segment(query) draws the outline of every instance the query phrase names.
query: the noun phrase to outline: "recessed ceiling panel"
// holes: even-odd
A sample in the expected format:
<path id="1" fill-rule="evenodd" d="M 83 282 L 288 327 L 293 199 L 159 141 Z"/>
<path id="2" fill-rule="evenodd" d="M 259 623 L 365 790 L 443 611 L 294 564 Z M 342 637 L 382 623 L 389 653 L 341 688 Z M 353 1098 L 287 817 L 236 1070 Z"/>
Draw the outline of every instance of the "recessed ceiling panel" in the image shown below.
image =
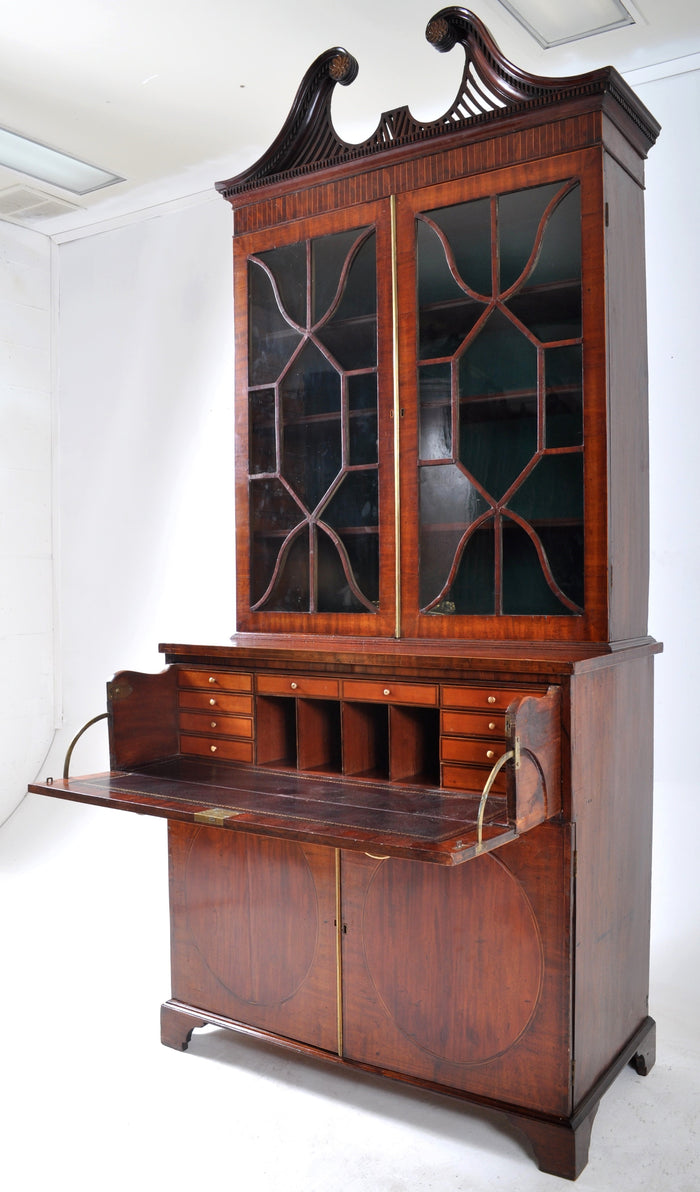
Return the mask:
<path id="1" fill-rule="evenodd" d="M 498 0 L 545 49 L 635 23 L 634 18 L 620 0 L 579 0 L 574 4 L 552 3 L 552 0 Z"/>

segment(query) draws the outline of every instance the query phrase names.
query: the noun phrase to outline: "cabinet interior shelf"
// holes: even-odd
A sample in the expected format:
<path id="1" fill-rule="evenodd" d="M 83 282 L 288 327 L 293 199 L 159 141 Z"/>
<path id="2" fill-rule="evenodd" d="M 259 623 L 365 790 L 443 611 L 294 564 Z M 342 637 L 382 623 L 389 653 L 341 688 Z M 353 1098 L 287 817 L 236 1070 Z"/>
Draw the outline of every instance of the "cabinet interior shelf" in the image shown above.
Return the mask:
<path id="1" fill-rule="evenodd" d="M 522 287 L 514 290 L 503 300 L 506 305 L 515 299 L 527 299 L 541 302 L 548 299 L 560 299 L 562 295 L 576 296 L 580 293 L 581 283 L 578 277 L 563 280 Z M 465 306 L 481 305 L 486 309 L 492 300 L 488 295 L 473 297 L 465 292 L 463 295 L 420 304 L 419 309 L 421 315 L 437 313 L 443 314 L 459 310 Z"/>
<path id="2" fill-rule="evenodd" d="M 457 404 L 463 406 L 508 400 L 535 400 L 539 394 L 534 386 L 517 389 L 500 389 L 496 391 L 486 391 L 459 397 Z M 581 395 L 581 383 L 546 386 L 546 397 L 574 395 Z M 421 394 L 421 406 L 425 409 L 433 409 L 445 407 L 451 407 L 452 399 L 448 393 L 443 396 L 428 398 Z"/>
<path id="3" fill-rule="evenodd" d="M 551 528 L 578 527 L 583 525 L 583 519 L 579 518 L 526 518 L 528 525 L 534 528 Z M 421 534 L 448 534 L 453 535 L 457 532 L 462 533 L 468 528 L 467 522 L 451 523 L 434 523 L 426 522 L 421 524 Z M 507 506 L 502 516 L 507 522 Z"/>
<path id="4" fill-rule="evenodd" d="M 287 538 L 292 531 L 304 520 L 300 516 L 300 521 L 290 528 L 280 529 L 267 529 L 256 526 L 255 531 L 257 539 L 279 540 L 281 541 Z M 341 537 L 351 536 L 376 535 L 379 533 L 379 528 L 376 524 L 369 526 L 335 526 L 333 527 Z"/>

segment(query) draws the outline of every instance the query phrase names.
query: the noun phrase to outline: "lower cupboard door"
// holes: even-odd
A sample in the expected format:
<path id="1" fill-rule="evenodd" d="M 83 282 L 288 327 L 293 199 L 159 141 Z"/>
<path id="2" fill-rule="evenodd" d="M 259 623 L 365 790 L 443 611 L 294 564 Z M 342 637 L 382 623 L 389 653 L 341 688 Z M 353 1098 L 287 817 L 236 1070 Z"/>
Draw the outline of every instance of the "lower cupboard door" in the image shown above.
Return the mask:
<path id="1" fill-rule="evenodd" d="M 377 859 L 349 852 L 342 853 L 343 929 L 343 1054 L 348 1058 L 450 1088 L 551 1114 L 571 1113 L 571 826 L 546 824 L 492 854 L 483 855 L 454 868 L 397 859 Z"/>
<path id="2" fill-rule="evenodd" d="M 338 1035 L 335 905 L 335 852 L 328 848 L 245 834 L 208 826 L 193 826 L 169 821 L 172 998 L 222 1017 L 337 1053 Z"/>

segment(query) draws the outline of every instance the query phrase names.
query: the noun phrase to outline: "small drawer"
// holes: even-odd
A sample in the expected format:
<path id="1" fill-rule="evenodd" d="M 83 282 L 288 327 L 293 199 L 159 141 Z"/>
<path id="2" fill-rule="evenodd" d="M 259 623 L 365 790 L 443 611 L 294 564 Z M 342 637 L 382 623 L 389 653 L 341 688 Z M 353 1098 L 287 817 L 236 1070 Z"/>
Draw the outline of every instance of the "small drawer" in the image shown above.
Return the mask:
<path id="1" fill-rule="evenodd" d="M 180 751 L 184 754 L 222 760 L 244 762 L 253 762 L 253 742 L 222 739 L 213 741 L 209 738 L 182 735 L 180 739 Z"/>
<path id="2" fill-rule="evenodd" d="M 339 683 L 337 679 L 304 676 L 258 675 L 257 682 L 257 692 L 261 695 L 282 695 L 337 699 L 339 694 Z"/>
<path id="3" fill-rule="evenodd" d="M 251 739 L 253 735 L 253 722 L 251 718 L 236 716 L 219 715 L 214 713 L 181 712 L 179 719 L 180 730 L 184 732 L 193 732 L 219 736 L 230 736 Z"/>
<path id="4" fill-rule="evenodd" d="M 534 692 L 510 688 L 485 687 L 453 687 L 443 686 L 442 691 L 442 703 L 443 707 L 492 710 L 505 712 L 510 704 L 518 697 L 534 694 Z"/>
<path id="5" fill-rule="evenodd" d="M 438 702 L 438 689 L 435 685 L 385 681 L 344 680 L 342 686 L 343 698 L 348 700 L 374 702 L 436 706 Z"/>
<path id="6" fill-rule="evenodd" d="M 442 788 L 482 793 L 490 772 L 490 769 L 456 765 L 442 764 Z M 495 779 L 491 789 L 495 794 L 506 794 L 506 776 L 502 769 Z"/>
<path id="7" fill-rule="evenodd" d="M 224 693 L 210 689 L 206 691 L 180 691 L 178 697 L 179 708 L 188 708 L 223 713 L 236 713 L 246 715 L 252 715 L 253 705 L 252 695 L 240 695 Z"/>
<path id="8" fill-rule="evenodd" d="M 505 751 L 505 743 L 501 740 L 495 740 L 491 741 L 471 738 L 453 737 L 443 736 L 441 740 L 441 760 L 446 761 L 452 761 L 488 767 L 492 767 Z"/>
<path id="9" fill-rule="evenodd" d="M 456 734 L 474 736 L 505 738 L 505 714 L 501 712 L 491 714 L 480 712 L 459 712 L 442 710 L 442 732 L 448 734 Z"/>
<path id="10" fill-rule="evenodd" d="M 190 687 L 200 689 L 240 692 L 252 692 L 252 675 L 248 673 L 229 672 L 204 669 L 183 669 L 178 672 L 178 686 L 183 687 Z"/>

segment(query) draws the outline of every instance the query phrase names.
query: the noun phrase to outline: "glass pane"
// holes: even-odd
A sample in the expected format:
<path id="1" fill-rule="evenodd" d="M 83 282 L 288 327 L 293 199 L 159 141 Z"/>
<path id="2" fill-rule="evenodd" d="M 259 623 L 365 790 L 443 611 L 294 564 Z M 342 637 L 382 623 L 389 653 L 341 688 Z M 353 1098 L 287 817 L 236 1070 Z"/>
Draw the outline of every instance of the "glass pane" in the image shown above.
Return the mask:
<path id="1" fill-rule="evenodd" d="M 498 201 L 499 254 L 500 274 L 500 293 L 506 290 L 518 280 L 532 253 L 541 220 L 548 204 L 561 188 L 561 183 L 556 183 L 523 190 L 499 196 Z"/>
<path id="2" fill-rule="evenodd" d="M 451 390 L 451 365 L 447 364 L 427 365 L 419 368 L 419 455 L 421 459 L 430 460 L 445 458 L 452 458 L 452 413 Z"/>
<path id="3" fill-rule="evenodd" d="M 420 219 L 417 224 L 417 252 L 419 327 L 419 358 L 424 360 L 450 356 L 456 352 L 483 312 L 484 305 L 468 296 L 455 280 L 448 266 L 445 248 L 436 232 Z"/>
<path id="4" fill-rule="evenodd" d="M 537 391 L 537 350 L 531 342 L 504 314 L 497 310 L 491 314 L 461 358 L 459 373 L 459 390 L 461 398 L 506 394 L 510 391 Z"/>
<path id="5" fill-rule="evenodd" d="M 342 441 L 340 415 L 341 389 L 340 377 L 314 344 L 308 341 L 280 386 L 282 456 L 281 472 L 309 511 L 314 509 L 342 468 Z"/>
<path id="6" fill-rule="evenodd" d="M 309 552 L 308 529 L 303 529 L 281 554 L 281 567 L 269 600 L 265 604 L 266 609 L 273 611 L 308 612 L 310 607 Z"/>
<path id="7" fill-rule="evenodd" d="M 378 493 L 377 470 L 373 468 L 348 473 L 341 482 L 323 513 L 323 520 L 335 529 L 343 527 L 370 528 L 376 531 L 378 523 Z"/>
<path id="8" fill-rule="evenodd" d="M 534 468 L 509 500 L 508 507 L 529 522 L 541 520 L 569 520 L 580 521 L 583 517 L 583 455 L 579 452 L 562 454 L 546 455 L 537 462 Z"/>
<path id="9" fill-rule="evenodd" d="M 363 244 L 352 259 L 345 281 L 339 304 L 331 318 L 317 329 L 318 338 L 328 349 L 344 370 L 352 370 L 377 366 L 377 350 L 375 240 L 373 234 Z"/>
<path id="10" fill-rule="evenodd" d="M 537 450 L 537 352 L 533 344 L 507 319 L 497 310 L 488 320 L 465 353 L 460 363 L 460 432 L 459 457 L 464 466 L 494 498 L 501 499 Z M 510 392 L 512 396 L 495 396 Z"/>
<path id="11" fill-rule="evenodd" d="M 583 524 L 576 525 L 554 526 L 538 526 L 538 534 L 555 581 L 566 597 L 582 609 L 584 605 L 584 533 Z"/>
<path id="12" fill-rule="evenodd" d="M 250 569 L 251 589 L 251 603 L 255 604 L 262 599 L 272 580 L 281 549 L 290 531 L 304 520 L 304 513 L 278 479 L 269 478 L 261 481 L 252 480 L 249 485 L 251 537 Z"/>
<path id="13" fill-rule="evenodd" d="M 546 400 L 545 441 L 547 447 L 580 446 L 583 442 L 582 348 L 579 344 L 565 347 L 548 349 L 545 355 Z"/>
<path id="14" fill-rule="evenodd" d="M 570 614 L 571 610 L 559 600 L 547 583 L 534 543 L 522 528 L 506 520 L 503 526 L 503 613 L 514 615 L 555 615 Z"/>
<path id="15" fill-rule="evenodd" d="M 366 603 L 376 603 L 378 599 L 378 570 L 379 566 L 378 537 L 378 474 L 376 469 L 367 469 L 346 475 L 323 514 L 323 522 L 336 532 L 341 540 L 351 568 L 354 583 Z M 345 607 L 349 607 L 352 590 L 344 578 L 347 591 L 343 598 Z M 319 570 L 319 607 L 326 588 L 322 583 L 322 576 Z M 327 606 L 329 597 L 326 592 L 323 599 Z M 329 548 L 337 549 L 329 538 Z M 356 603 L 356 593 L 351 599 Z"/>
<path id="16" fill-rule="evenodd" d="M 577 185 L 556 206 L 546 221 L 539 253 L 530 273 L 524 278 L 518 290 L 508 301 L 508 308 L 544 343 L 581 336 L 581 287 L 580 191 Z M 536 192 L 523 191 L 501 198 L 500 203 L 503 211 L 508 210 L 514 225 L 521 206 L 531 207 L 533 193 L 548 201 L 561 187 L 557 184 L 552 187 L 538 188 Z M 522 262 L 518 261 L 522 270 L 535 243 L 538 229 L 535 225 L 536 209 L 532 209 L 532 220 L 523 220 Z M 507 253 L 508 228 L 501 225 L 502 252 Z M 508 285 L 516 280 L 519 274 L 508 274 Z M 526 243 L 526 235 L 531 235 L 530 248 Z"/>
<path id="17" fill-rule="evenodd" d="M 465 546 L 456 575 L 447 598 L 448 604 L 453 604 L 455 614 L 468 615 L 489 615 L 495 613 L 495 539 L 493 522 L 489 521 L 472 534 Z"/>
<path id="18" fill-rule="evenodd" d="M 537 448 L 537 413 L 536 396 L 515 399 L 497 398 L 463 403 L 461 410 L 460 459 L 469 472 L 495 500 L 500 500 L 530 461 Z"/>
<path id="19" fill-rule="evenodd" d="M 317 612 L 368 612 L 366 604 L 358 598 L 349 581 L 336 545 L 319 527 L 317 538 L 316 551 L 318 574 Z M 375 552 L 375 562 L 378 562 L 378 552 Z M 354 574 L 353 560 L 349 559 Z"/>
<path id="20" fill-rule="evenodd" d="M 307 244 L 303 241 L 286 246 L 279 247 L 259 255 L 259 259 L 265 263 L 273 275 L 280 297 L 282 308 L 291 319 L 300 326 L 306 326 Z"/>
<path id="21" fill-rule="evenodd" d="M 349 436 L 348 451 L 350 465 L 358 465 L 376 463 L 378 459 L 377 379 L 374 373 L 348 377 Z"/>
<path id="22" fill-rule="evenodd" d="M 553 342 L 580 337 L 581 331 L 581 289 L 578 283 L 545 287 L 542 291 L 529 287 L 515 295 L 507 302 L 507 306 L 526 327 L 543 343 Z"/>
<path id="23" fill-rule="evenodd" d="M 491 239 L 491 202 L 489 197 L 430 211 L 427 214 L 446 236 L 459 275 L 464 283 L 473 291 L 481 295 L 490 296 L 492 292 Z"/>
<path id="24" fill-rule="evenodd" d="M 251 260 L 249 264 L 249 382 L 252 386 L 275 383 L 301 340 L 301 334 L 292 328 L 280 312 L 272 282 L 262 265 Z"/>
<path id="25" fill-rule="evenodd" d="M 351 229 L 351 230 L 317 238 L 312 243 L 312 326 L 318 324 L 328 312 L 336 297 L 343 269 L 354 245 L 363 235 L 366 229 Z"/>
<path id="26" fill-rule="evenodd" d="M 580 188 L 577 184 L 561 201 L 552 213 L 547 223 L 540 253 L 534 269 L 528 280 L 528 284 L 533 286 L 544 285 L 571 280 L 579 280 L 581 276 L 581 243 Z"/>
<path id="27" fill-rule="evenodd" d="M 340 375 L 312 341 L 307 342 L 280 384 L 280 391 L 282 418 L 284 423 L 306 421 L 311 418 L 327 416 L 338 417 L 341 409 L 341 390 Z"/>
<path id="28" fill-rule="evenodd" d="M 249 396 L 249 471 L 251 475 L 276 471 L 275 414 L 275 395 L 274 388 L 251 392 Z"/>
<path id="29" fill-rule="evenodd" d="M 467 528 L 490 507 L 461 469 L 456 465 L 423 466 L 420 470 L 420 601 L 422 607 L 435 600 L 445 587 L 454 561 L 456 551 Z"/>

